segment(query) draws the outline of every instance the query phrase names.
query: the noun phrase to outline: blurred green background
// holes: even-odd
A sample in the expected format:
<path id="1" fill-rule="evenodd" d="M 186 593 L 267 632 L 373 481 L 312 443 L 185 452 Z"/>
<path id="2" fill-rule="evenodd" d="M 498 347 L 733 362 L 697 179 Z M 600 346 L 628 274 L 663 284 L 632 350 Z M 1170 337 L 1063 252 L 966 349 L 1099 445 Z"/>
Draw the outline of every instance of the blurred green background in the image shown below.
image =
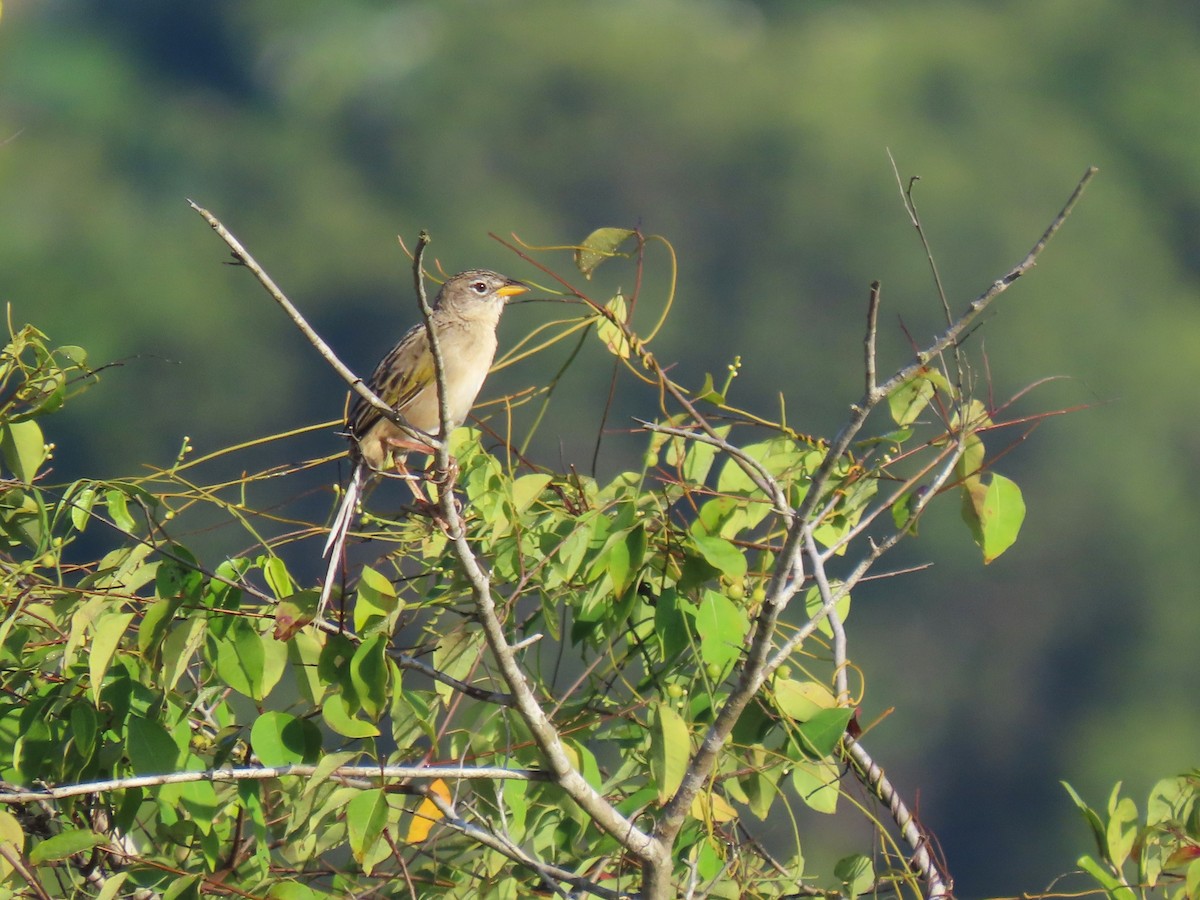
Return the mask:
<path id="1" fill-rule="evenodd" d="M 1058 780 L 1067 777 L 1096 805 L 1118 779 L 1136 791 L 1197 763 L 1199 525 L 1195 386 L 1200 383 L 1200 8 L 1192 0 L 1011 2 L 389 2 L 9 0 L 0 23 L 0 299 L 61 342 L 86 345 L 93 363 L 126 361 L 52 424 L 58 480 L 136 473 L 142 463 L 169 464 L 185 433 L 201 451 L 338 416 L 345 391 L 245 271 L 221 265 L 228 255 L 184 198 L 211 208 L 247 245 L 351 365 L 366 370 L 414 318 L 407 262 L 394 241 L 428 227 L 447 270 L 486 265 L 526 279 L 538 274 L 487 237 L 488 230 L 550 245 L 578 240 L 598 225 L 640 225 L 671 240 L 681 259 L 676 316 L 656 351 L 685 381 L 744 357 L 733 402 L 770 414 L 784 393 L 791 425 L 816 434 L 832 431 L 861 391 L 861 331 L 868 282 L 883 280 L 882 363 L 906 359 L 905 327 L 919 340 L 934 332 L 942 315 L 886 154 L 890 147 L 904 176 L 921 175 L 915 196 L 955 309 L 1021 259 L 1091 163 L 1102 173 L 1036 270 L 1006 295 L 969 349 L 999 401 L 1044 375 L 1067 376 L 1017 403 L 1013 415 L 1089 404 L 1089 409 L 1050 422 L 998 465 L 1025 488 L 1030 514 L 1017 547 L 985 570 L 949 499 L 892 566 L 933 561 L 932 569 L 876 585 L 856 598 L 850 652 L 867 679 L 866 722 L 894 707 L 868 744 L 937 835 L 963 898 L 1041 890 L 1091 846 Z M 541 460 L 587 467 L 611 367 L 598 350 L 573 368 L 536 446 Z M 562 355 L 536 358 L 496 375 L 490 394 L 548 381 Z M 550 314 L 518 306 L 501 326 L 503 348 Z M 614 427 L 653 413 L 653 398 L 631 390 L 618 405 Z M 843 854 L 863 848 L 860 837 L 815 825 L 811 839 Z M 296 458 L 338 451 L 339 438 L 321 432 L 296 445 Z M 606 439 L 603 471 L 634 464 L 620 438 Z M 332 466 L 311 475 L 314 489 L 338 478 Z"/>

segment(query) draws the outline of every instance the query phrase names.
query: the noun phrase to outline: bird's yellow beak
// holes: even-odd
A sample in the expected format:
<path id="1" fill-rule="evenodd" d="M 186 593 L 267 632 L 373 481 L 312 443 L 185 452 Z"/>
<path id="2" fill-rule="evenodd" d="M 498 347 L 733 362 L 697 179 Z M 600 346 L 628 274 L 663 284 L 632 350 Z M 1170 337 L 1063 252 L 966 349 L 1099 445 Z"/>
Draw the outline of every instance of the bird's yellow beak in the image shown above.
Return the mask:
<path id="1" fill-rule="evenodd" d="M 513 283 L 501 287 L 496 290 L 497 295 L 506 299 L 527 292 L 530 288 L 523 284 Z"/>

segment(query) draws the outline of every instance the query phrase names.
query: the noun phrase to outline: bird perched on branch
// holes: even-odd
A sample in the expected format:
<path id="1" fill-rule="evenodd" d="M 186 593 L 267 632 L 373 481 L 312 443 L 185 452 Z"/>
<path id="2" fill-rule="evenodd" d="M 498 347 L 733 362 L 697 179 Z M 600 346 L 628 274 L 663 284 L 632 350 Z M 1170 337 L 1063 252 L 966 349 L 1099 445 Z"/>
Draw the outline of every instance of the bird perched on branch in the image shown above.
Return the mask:
<path id="1" fill-rule="evenodd" d="M 497 346 L 496 328 L 507 300 L 528 290 L 526 285 L 489 270 L 467 270 L 446 280 L 434 301 L 430 320 L 443 362 L 448 416 L 446 434 L 442 436 L 435 362 L 424 322 L 409 330 L 376 367 L 366 386 L 400 415 L 418 433 L 414 436 L 405 432 L 362 397 L 356 396 L 346 421 L 353 470 L 331 528 L 324 553 L 330 560 L 317 609 L 318 622 L 328 601 L 342 558 L 346 538 L 367 483 L 392 467 L 409 482 L 419 499 L 422 493 L 403 463 L 407 452 L 433 453 L 434 447 L 419 436 L 444 437 L 464 422 L 491 367 Z"/>

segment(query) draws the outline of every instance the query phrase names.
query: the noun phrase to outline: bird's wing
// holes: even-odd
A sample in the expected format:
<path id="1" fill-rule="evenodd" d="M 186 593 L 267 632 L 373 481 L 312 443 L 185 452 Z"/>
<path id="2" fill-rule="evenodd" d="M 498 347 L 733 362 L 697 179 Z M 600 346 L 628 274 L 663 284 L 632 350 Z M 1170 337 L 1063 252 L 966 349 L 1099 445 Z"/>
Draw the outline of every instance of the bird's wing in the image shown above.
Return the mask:
<path id="1" fill-rule="evenodd" d="M 423 390 L 428 389 L 436 381 L 434 361 L 423 326 L 419 326 L 405 336 L 379 364 L 367 383 L 378 397 L 401 414 Z M 381 413 L 362 398 L 358 396 L 349 418 L 350 433 L 361 439 L 381 417 Z"/>

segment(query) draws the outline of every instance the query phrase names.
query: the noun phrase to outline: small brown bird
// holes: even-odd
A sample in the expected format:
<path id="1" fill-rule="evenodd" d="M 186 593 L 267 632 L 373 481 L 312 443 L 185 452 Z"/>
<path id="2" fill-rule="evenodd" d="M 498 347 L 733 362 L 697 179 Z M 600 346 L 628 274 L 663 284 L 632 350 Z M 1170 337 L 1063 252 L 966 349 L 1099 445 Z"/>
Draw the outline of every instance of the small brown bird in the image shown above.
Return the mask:
<path id="1" fill-rule="evenodd" d="M 489 270 L 467 270 L 446 280 L 433 303 L 431 320 L 444 366 L 448 413 L 447 434 L 462 424 L 470 411 L 493 362 L 497 344 L 496 330 L 507 299 L 529 290 L 526 285 Z M 354 469 L 335 518 L 324 551 L 329 563 L 317 610 L 318 622 L 328 601 L 341 562 L 345 541 L 365 486 L 379 473 L 394 467 L 419 496 L 421 492 L 403 464 L 407 452 L 432 452 L 433 448 L 405 433 L 358 395 L 346 420 Z M 432 437 L 441 432 L 435 364 L 424 322 L 409 330 L 378 365 L 366 385 L 381 399 L 398 412 L 411 427 Z"/>

